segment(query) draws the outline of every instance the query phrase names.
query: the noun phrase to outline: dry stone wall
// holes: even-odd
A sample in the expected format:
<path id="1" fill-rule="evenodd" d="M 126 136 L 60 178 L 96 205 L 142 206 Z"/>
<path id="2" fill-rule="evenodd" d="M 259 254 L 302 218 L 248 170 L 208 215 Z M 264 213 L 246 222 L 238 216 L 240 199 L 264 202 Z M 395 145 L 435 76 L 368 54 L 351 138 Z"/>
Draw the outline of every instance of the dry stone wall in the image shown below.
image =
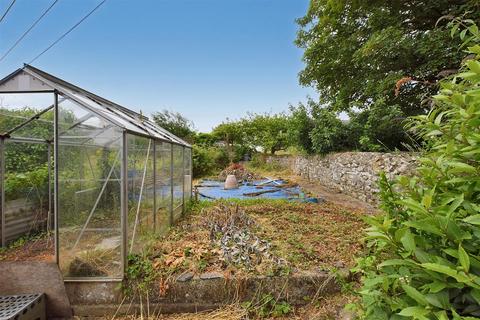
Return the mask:
<path id="1" fill-rule="evenodd" d="M 345 152 L 341 153 L 335 153 L 324 156 L 276 156 L 268 157 L 266 161 L 270 163 L 274 163 L 286 168 L 290 168 L 294 173 L 311 181 L 316 182 L 335 191 L 344 193 L 366 202 L 375 203 L 379 202 L 376 194 L 379 192 L 377 184 L 379 173 L 383 171 L 391 178 L 398 174 L 407 175 L 412 174 L 416 164 L 416 155 L 411 153 L 402 153 L 350 152 Z"/>

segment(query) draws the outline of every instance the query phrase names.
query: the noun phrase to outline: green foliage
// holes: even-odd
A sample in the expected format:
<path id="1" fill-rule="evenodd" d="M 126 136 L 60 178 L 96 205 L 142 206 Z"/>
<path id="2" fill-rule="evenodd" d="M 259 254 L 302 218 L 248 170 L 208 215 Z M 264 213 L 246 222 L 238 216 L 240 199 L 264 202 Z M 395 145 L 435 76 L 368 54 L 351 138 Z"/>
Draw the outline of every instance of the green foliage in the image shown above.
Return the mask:
<path id="1" fill-rule="evenodd" d="M 213 146 L 218 140 L 218 139 L 214 134 L 210 133 L 207 133 L 197 132 L 194 138 L 194 143 L 201 146 Z"/>
<path id="2" fill-rule="evenodd" d="M 270 294 L 264 294 L 261 298 L 254 302 L 250 301 L 246 302 L 241 305 L 245 308 L 249 314 L 254 316 L 258 318 L 271 318 L 282 317 L 289 314 L 293 309 L 291 305 L 286 302 L 282 302 L 276 301 L 274 297 Z"/>
<path id="3" fill-rule="evenodd" d="M 290 110 L 291 114 L 287 132 L 290 140 L 290 145 L 295 146 L 309 154 L 313 153 L 314 151 L 313 145 L 310 137 L 310 133 L 315 127 L 314 121 L 310 115 L 310 109 L 316 104 L 312 99 L 308 99 L 307 106 L 301 103 L 297 106 L 290 105 Z"/>
<path id="4" fill-rule="evenodd" d="M 332 151 L 337 151 L 344 150 L 349 140 L 347 129 L 346 125 L 339 119 L 335 113 L 324 108 L 314 107 L 312 110 L 312 115 L 315 127 L 313 129 L 310 133 L 310 137 L 312 141 L 312 147 L 315 152 L 321 154 L 325 154 Z"/>
<path id="5" fill-rule="evenodd" d="M 216 147 L 206 147 L 197 145 L 193 145 L 192 155 L 193 163 L 193 177 L 200 177 L 208 175 L 220 170 L 226 167 L 229 163 L 229 159 L 224 149 Z"/>
<path id="6" fill-rule="evenodd" d="M 477 1 L 462 0 L 456 1 L 445 0 L 429 1 L 405 0 L 407 1 L 363 0 L 353 1 L 311 0 L 310 6 L 305 16 L 297 21 L 300 27 L 296 41 L 297 45 L 305 49 L 303 60 L 306 64 L 305 68 L 300 74 L 300 82 L 304 85 L 311 85 L 319 91 L 322 102 L 339 110 L 350 110 L 354 105 L 358 108 L 367 108 L 379 98 L 385 98 L 387 105 L 398 104 L 402 110 L 423 111 L 424 106 L 420 103 L 428 94 L 436 91 L 436 87 L 430 85 L 437 82 L 439 72 L 456 68 L 464 55 L 457 49 L 459 42 L 450 38 L 450 32 L 443 20 L 437 23 L 440 18 L 446 15 L 459 15 L 467 10 L 471 10 L 471 16 L 478 18 L 479 13 Z M 397 81 L 404 76 L 409 76 L 422 82 L 405 87 L 401 95 L 396 97 L 392 89 Z"/>
<path id="7" fill-rule="evenodd" d="M 152 114 L 153 119 L 156 124 L 172 133 L 178 137 L 187 141 L 191 142 L 195 135 L 194 127 L 193 122 L 188 119 L 179 113 L 173 111 L 164 110 Z"/>
<path id="8" fill-rule="evenodd" d="M 234 150 L 236 146 L 241 145 L 241 146 L 245 145 L 244 138 L 243 128 L 239 122 L 231 121 L 228 118 L 227 121 L 220 124 L 213 129 L 212 135 L 216 137 L 218 142 L 225 145 L 228 157 L 230 162 L 234 162 L 235 154 Z"/>
<path id="9" fill-rule="evenodd" d="M 480 18 L 480 3 L 476 0 L 443 0 L 429 1 L 407 0 L 403 1 L 369 0 L 348 1 L 344 0 L 311 0 L 309 9 L 304 17 L 297 20 L 300 28 L 297 34 L 296 44 L 304 50 L 305 68 L 299 73 L 300 84 L 312 86 L 318 91 L 320 99 L 319 104 L 329 109 L 349 112 L 356 129 L 357 136 L 351 136 L 348 142 L 358 149 L 370 151 L 385 151 L 404 148 L 403 143 L 411 143 L 403 128 L 403 120 L 410 116 L 427 113 L 432 101 L 428 98 L 438 90 L 438 80 L 455 72 L 464 55 L 458 48 L 460 41 L 450 38 L 450 32 L 445 19 L 439 19 L 445 16 L 457 16 L 468 10 L 470 17 L 476 21 Z M 301 147 L 310 153 L 307 136 L 304 132 Z M 316 135 L 328 145 L 330 139 L 321 132 Z"/>
<path id="10" fill-rule="evenodd" d="M 276 151 L 285 150 L 288 146 L 289 139 L 288 134 L 289 119 L 284 113 L 274 114 L 258 114 L 252 113 L 240 121 L 241 129 L 244 136 L 244 140 L 250 147 L 254 148 L 259 147 L 266 153 L 275 154 Z"/>
<path id="11" fill-rule="evenodd" d="M 480 33 L 472 20 L 456 21 L 452 25 L 452 34 L 459 33 L 470 56 L 465 62 L 460 72 L 447 81 L 442 81 L 440 93 L 434 96 L 435 105 L 428 114 L 414 117 L 410 124 L 411 130 L 426 141 L 426 150 L 419 160 L 420 164 L 414 177 L 399 177 L 395 182 L 389 181 L 384 175 L 380 178 L 382 215 L 368 218 L 367 243 L 373 254 L 360 260 L 357 269 L 363 272 L 363 287 L 360 291 L 362 298 L 360 317 L 366 319 L 480 319 L 480 186 L 479 181 L 480 161 Z M 462 26 L 466 31 L 458 31 Z"/>
<path id="12" fill-rule="evenodd" d="M 147 293 L 151 286 L 152 282 L 157 278 L 157 275 L 154 268 L 153 263 L 149 258 L 141 255 L 135 254 L 128 254 L 128 266 L 126 272 L 126 278 L 122 286 L 125 294 L 130 295 L 137 293 L 142 294 Z"/>
<path id="13" fill-rule="evenodd" d="M 5 184 L 5 195 L 6 199 L 14 199 L 27 196 L 27 194 L 32 193 L 37 196 L 33 198 L 35 198 L 39 201 L 47 196 L 48 190 L 48 169 L 47 164 L 45 164 L 39 168 L 35 170 L 24 172 L 15 173 L 11 173 L 6 175 Z"/>

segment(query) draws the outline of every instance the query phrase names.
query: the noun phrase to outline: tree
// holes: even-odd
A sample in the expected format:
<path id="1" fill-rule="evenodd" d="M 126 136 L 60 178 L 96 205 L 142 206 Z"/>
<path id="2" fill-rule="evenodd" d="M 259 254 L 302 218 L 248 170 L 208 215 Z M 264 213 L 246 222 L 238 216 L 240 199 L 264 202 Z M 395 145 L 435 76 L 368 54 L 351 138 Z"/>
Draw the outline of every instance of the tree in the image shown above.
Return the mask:
<path id="1" fill-rule="evenodd" d="M 278 151 L 284 150 L 288 147 L 289 143 L 288 131 L 289 125 L 289 119 L 284 113 L 274 114 L 256 114 L 252 113 L 241 120 L 241 126 L 245 134 L 245 139 L 252 148 L 258 147 L 262 148 L 263 152 L 273 154 Z"/>
<path id="2" fill-rule="evenodd" d="M 305 50 L 303 58 L 306 67 L 299 74 L 300 83 L 317 89 L 320 95 L 320 103 L 336 111 L 369 110 L 374 107 L 378 110 L 385 108 L 394 111 L 394 116 L 375 118 L 378 112 L 371 118 L 377 121 L 392 121 L 396 131 L 402 128 L 398 121 L 412 115 L 424 114 L 430 107 L 430 96 L 438 90 L 438 81 L 445 76 L 454 73 L 465 54 L 458 49 L 459 41 L 450 38 L 446 20 L 441 17 L 461 14 L 468 9 L 474 20 L 480 18 L 480 3 L 476 0 L 438 0 L 434 1 L 412 0 L 311 0 L 310 6 L 306 15 L 298 20 L 299 28 L 296 44 Z M 389 138 L 390 144 L 388 148 L 401 147 L 400 143 L 405 140 L 404 131 L 400 130 L 395 137 Z"/>
<path id="3" fill-rule="evenodd" d="M 235 121 L 231 121 L 228 119 L 222 123 L 217 126 L 212 130 L 212 134 L 221 142 L 225 143 L 227 150 L 228 155 L 230 162 L 233 162 L 235 157 L 234 148 L 237 145 L 242 145 L 244 141 L 244 134 L 242 126 L 240 122 Z"/>
<path id="4" fill-rule="evenodd" d="M 310 136 L 310 132 L 314 129 L 315 125 L 313 119 L 311 118 L 310 111 L 312 107 L 315 103 L 312 99 L 308 99 L 307 105 L 301 103 L 297 106 L 290 105 L 290 110 L 291 114 L 288 129 L 288 136 L 290 140 L 290 145 L 294 146 L 304 151 L 309 154 L 313 153 L 314 151 L 312 143 Z"/>
<path id="5" fill-rule="evenodd" d="M 439 0 L 435 1 L 403 0 L 390 1 L 382 0 L 359 0 L 355 1 L 339 0 L 312 0 L 306 16 L 298 20 L 300 27 L 296 41 L 297 45 L 305 49 L 303 60 L 307 64 L 300 74 L 300 84 L 314 86 L 319 92 L 323 102 L 339 110 L 349 110 L 354 106 L 361 108 L 367 108 L 380 97 L 385 98 L 387 105 L 398 104 L 406 114 L 415 114 L 429 107 L 420 103 L 425 98 L 437 90 L 436 82 L 443 76 L 456 69 L 464 55 L 458 48 L 458 41 L 453 41 L 449 36 L 449 31 L 439 19 L 446 15 L 457 15 L 463 13 L 466 8 L 477 9 L 475 15 L 480 15 L 478 1 L 460 0 Z M 400 94 L 396 97 L 393 89 L 397 81 L 407 76 L 417 81 L 403 87 Z"/>
<path id="6" fill-rule="evenodd" d="M 312 109 L 312 114 L 314 125 L 314 127 L 310 133 L 310 137 L 312 142 L 312 148 L 316 153 L 323 154 L 334 151 L 340 151 L 350 149 L 353 138 L 349 136 L 346 124 L 343 123 L 335 113 L 330 110 L 321 107 L 315 104 Z"/>
<path id="7" fill-rule="evenodd" d="M 154 122 L 161 127 L 172 133 L 178 137 L 187 141 L 190 142 L 192 141 L 195 134 L 193 122 L 177 112 L 166 110 L 162 110 L 161 112 L 157 112 L 152 115 Z"/>

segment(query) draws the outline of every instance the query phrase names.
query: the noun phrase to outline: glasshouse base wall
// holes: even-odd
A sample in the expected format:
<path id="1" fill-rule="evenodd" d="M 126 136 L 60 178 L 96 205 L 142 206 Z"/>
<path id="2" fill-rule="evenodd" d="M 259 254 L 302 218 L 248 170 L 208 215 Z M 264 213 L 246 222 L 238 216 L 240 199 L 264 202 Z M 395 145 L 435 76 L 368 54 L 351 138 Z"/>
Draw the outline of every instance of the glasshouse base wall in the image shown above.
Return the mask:
<path id="1" fill-rule="evenodd" d="M 294 173 L 310 181 L 318 183 L 334 191 L 348 194 L 355 198 L 369 203 L 376 204 L 378 200 L 377 194 L 379 190 L 377 185 L 380 172 L 385 172 L 388 177 L 391 178 L 397 175 L 411 175 L 416 165 L 416 155 L 412 153 L 402 152 L 391 153 L 369 152 L 343 152 L 341 153 L 332 153 L 325 156 L 270 156 L 265 159 L 267 163 L 274 164 L 284 168 L 288 168 Z"/>
<path id="2" fill-rule="evenodd" d="M 143 294 L 141 299 L 137 296 L 133 297 L 123 296 L 120 283 L 80 282 L 74 282 L 66 283 L 67 293 L 77 316 L 99 316 L 117 314 L 134 314 L 139 312 L 141 307 L 144 314 L 149 307 L 150 312 L 163 313 L 192 312 L 212 309 L 232 303 L 258 300 L 268 293 L 280 301 L 285 301 L 292 305 L 302 305 L 313 299 L 339 292 L 341 287 L 336 278 L 343 273 L 339 273 L 335 276 L 325 271 L 306 271 L 283 276 L 274 277 L 260 276 L 251 276 L 240 278 L 226 278 L 222 273 L 205 273 L 197 276 L 187 273 L 182 275 L 175 281 L 168 284 L 168 288 L 160 282 L 155 282 L 150 285 L 149 295 Z M 348 271 L 342 274 L 348 279 Z"/>

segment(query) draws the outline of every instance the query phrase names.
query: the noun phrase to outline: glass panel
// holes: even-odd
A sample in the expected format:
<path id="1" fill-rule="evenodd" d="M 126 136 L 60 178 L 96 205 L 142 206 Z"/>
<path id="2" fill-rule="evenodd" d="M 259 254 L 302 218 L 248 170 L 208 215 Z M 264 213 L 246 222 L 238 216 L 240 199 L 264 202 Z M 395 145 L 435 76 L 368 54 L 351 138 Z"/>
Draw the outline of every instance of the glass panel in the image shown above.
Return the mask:
<path id="1" fill-rule="evenodd" d="M 129 253 L 137 253 L 141 252 L 147 242 L 154 233 L 153 182 L 153 163 L 154 159 L 153 148 L 153 140 L 138 136 L 128 135 L 127 138 L 128 151 L 127 149 L 128 159 L 128 197 L 129 201 L 128 210 L 128 227 Z"/>
<path id="2" fill-rule="evenodd" d="M 168 229 L 170 216 L 171 202 L 171 144 L 164 142 L 157 142 L 156 147 L 156 206 L 157 204 L 156 213 L 156 232 L 162 234 Z"/>
<path id="3" fill-rule="evenodd" d="M 59 121 L 58 178 L 59 182 L 58 189 L 59 260 L 60 268 L 65 277 L 98 277 L 121 278 L 123 274 L 121 256 L 121 176 L 122 131 L 101 119 L 91 114 L 70 100 L 66 100 L 59 104 Z"/>
<path id="4" fill-rule="evenodd" d="M 184 158 L 183 151 L 183 147 L 179 145 L 172 145 L 173 147 L 173 193 L 173 207 L 174 209 L 173 214 L 173 218 L 174 222 L 178 220 L 182 214 L 183 208 L 183 193 L 184 181 L 183 164 Z"/>
<path id="5" fill-rule="evenodd" d="M 0 133 L 6 132 L 24 123 L 29 119 L 53 104 L 54 98 L 53 93 L 26 93 L 24 94 L 0 94 Z M 26 138 L 50 139 L 53 134 L 53 111 L 48 111 L 37 119 L 32 121 L 28 124 L 12 133 L 11 136 Z"/>
<path id="6" fill-rule="evenodd" d="M 48 226 L 47 221 L 52 218 L 49 214 L 49 201 L 48 184 L 49 180 L 48 157 L 48 144 L 40 143 L 27 143 L 11 142 L 8 138 L 5 142 L 5 205 L 6 210 L 5 215 L 5 234 L 6 242 L 9 243 L 27 234 L 46 231 Z M 49 254 L 52 260 L 54 256 L 53 246 L 44 246 L 46 247 L 37 249 L 45 251 L 44 253 Z"/>
<path id="7" fill-rule="evenodd" d="M 191 149 L 186 147 L 184 149 L 184 195 L 185 203 L 187 203 L 191 198 L 192 192 L 191 187 L 192 189 L 192 182 L 191 161 Z"/>

